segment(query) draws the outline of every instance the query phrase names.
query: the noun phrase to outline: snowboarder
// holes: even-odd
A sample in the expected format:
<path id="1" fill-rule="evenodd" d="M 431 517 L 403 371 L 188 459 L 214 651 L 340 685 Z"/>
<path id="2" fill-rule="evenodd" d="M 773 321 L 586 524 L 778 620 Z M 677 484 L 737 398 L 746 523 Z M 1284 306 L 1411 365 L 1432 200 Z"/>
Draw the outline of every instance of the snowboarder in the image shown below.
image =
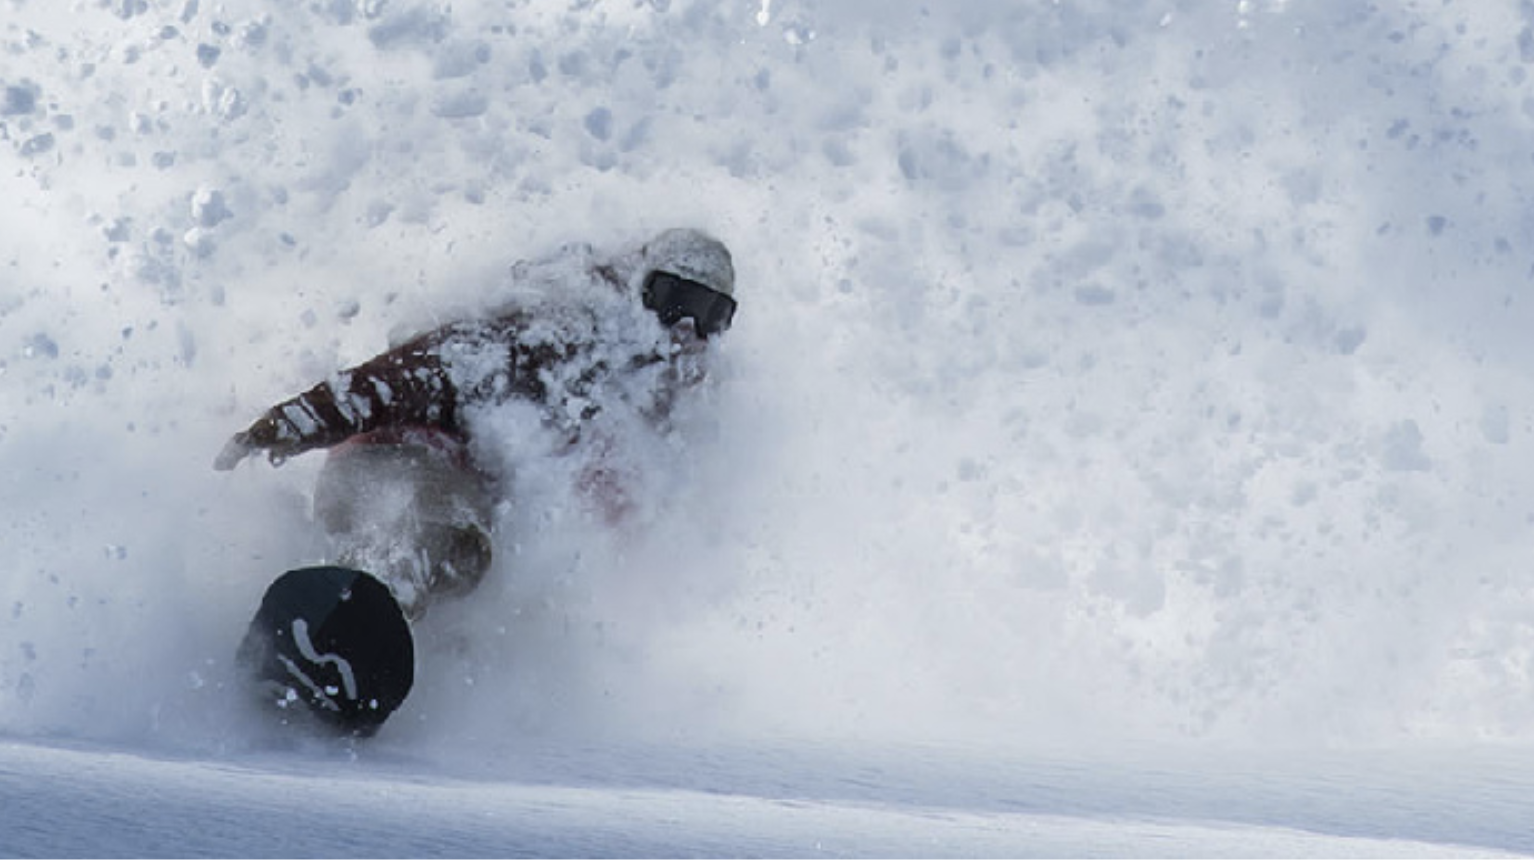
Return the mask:
<path id="1" fill-rule="evenodd" d="M 314 516 L 333 540 L 338 563 L 372 572 L 387 583 L 408 616 L 418 618 L 436 596 L 469 592 L 479 584 L 491 564 L 493 511 L 499 497 L 495 470 L 483 464 L 486 447 L 474 437 L 485 408 L 517 401 L 530 403 L 567 448 L 603 445 L 587 428 L 605 408 L 622 401 L 655 426 L 664 426 L 677 394 L 704 378 L 708 339 L 729 327 L 736 307 L 732 258 L 722 242 L 697 230 L 672 228 L 634 249 L 601 258 L 584 244 L 512 269 L 513 299 L 481 315 L 438 326 L 275 406 L 231 439 L 215 461 L 215 469 L 230 470 L 247 456 L 263 451 L 274 465 L 309 450 L 330 449 L 314 494 Z M 615 478 L 598 464 L 582 481 L 599 495 L 609 517 L 621 518 L 627 503 Z"/>

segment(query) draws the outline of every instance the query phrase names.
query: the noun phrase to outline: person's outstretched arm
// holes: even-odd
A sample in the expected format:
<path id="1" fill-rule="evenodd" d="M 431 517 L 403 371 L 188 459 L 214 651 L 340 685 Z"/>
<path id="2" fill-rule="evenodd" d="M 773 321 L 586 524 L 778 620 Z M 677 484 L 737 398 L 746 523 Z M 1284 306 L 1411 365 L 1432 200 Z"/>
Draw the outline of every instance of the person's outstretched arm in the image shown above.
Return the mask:
<path id="1" fill-rule="evenodd" d="M 227 471 L 251 454 L 264 451 L 274 464 L 310 450 L 333 446 L 356 434 L 389 427 L 434 427 L 458 433 L 458 393 L 440 352 L 450 333 L 432 333 L 409 341 L 269 409 L 263 416 L 231 439 L 215 460 L 214 468 Z"/>

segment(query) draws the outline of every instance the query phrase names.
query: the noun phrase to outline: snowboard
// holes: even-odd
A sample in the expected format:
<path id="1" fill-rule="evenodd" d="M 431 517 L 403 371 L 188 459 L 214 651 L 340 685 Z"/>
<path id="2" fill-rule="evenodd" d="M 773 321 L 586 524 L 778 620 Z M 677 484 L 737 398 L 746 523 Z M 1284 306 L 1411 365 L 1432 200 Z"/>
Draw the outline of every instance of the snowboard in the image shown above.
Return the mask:
<path id="1" fill-rule="evenodd" d="M 373 735 L 408 696 L 414 680 L 414 642 L 408 621 L 388 587 L 367 572 L 338 566 L 316 566 L 287 571 L 270 584 L 237 650 L 236 661 L 248 674 L 251 689 L 261 707 L 270 710 L 282 724 L 311 724 L 343 735 L 366 737 Z"/>

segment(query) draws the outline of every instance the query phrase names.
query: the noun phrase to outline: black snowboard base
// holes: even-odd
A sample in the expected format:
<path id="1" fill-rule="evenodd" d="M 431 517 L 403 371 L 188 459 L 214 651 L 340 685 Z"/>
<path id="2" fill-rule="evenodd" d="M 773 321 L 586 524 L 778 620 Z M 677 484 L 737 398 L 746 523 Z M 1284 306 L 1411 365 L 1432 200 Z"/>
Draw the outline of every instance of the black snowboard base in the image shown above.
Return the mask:
<path id="1" fill-rule="evenodd" d="M 304 567 L 286 572 L 271 583 L 237 651 L 236 661 L 248 676 L 251 691 L 263 709 L 267 709 L 284 724 L 312 724 L 341 735 L 370 737 L 407 698 L 414 680 L 414 642 L 406 617 L 386 585 L 366 572 L 335 566 Z"/>

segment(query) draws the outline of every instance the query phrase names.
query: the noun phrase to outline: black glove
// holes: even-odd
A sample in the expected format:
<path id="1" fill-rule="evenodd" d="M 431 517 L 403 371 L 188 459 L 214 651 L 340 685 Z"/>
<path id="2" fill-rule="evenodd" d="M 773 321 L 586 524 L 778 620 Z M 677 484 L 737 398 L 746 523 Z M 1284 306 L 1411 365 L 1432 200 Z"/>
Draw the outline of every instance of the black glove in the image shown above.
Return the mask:
<path id="1" fill-rule="evenodd" d="M 234 435 L 221 451 L 214 461 L 214 470 L 223 471 L 231 470 L 245 458 L 259 451 L 266 451 L 269 461 L 278 466 L 297 450 L 290 431 L 286 433 L 281 423 L 269 414 L 256 421 L 249 428 Z"/>

